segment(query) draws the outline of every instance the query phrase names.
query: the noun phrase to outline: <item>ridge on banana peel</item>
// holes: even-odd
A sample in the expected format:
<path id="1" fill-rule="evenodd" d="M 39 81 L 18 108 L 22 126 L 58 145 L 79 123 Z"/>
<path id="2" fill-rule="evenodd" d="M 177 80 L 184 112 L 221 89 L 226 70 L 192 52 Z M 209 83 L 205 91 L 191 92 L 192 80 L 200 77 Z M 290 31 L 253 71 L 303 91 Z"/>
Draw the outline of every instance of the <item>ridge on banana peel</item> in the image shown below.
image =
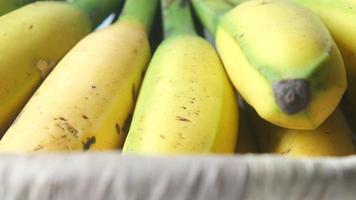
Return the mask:
<path id="1" fill-rule="evenodd" d="M 215 34 L 216 46 L 231 80 L 244 99 L 255 109 L 262 118 L 281 127 L 297 129 L 315 129 L 335 110 L 347 86 L 344 64 L 339 50 L 325 26 L 317 16 L 307 9 L 291 1 L 285 0 L 252 0 L 242 3 L 221 17 Z"/>
<path id="2" fill-rule="evenodd" d="M 339 48 L 344 60 L 347 74 L 348 84 L 348 88 L 346 92 L 342 108 L 350 121 L 351 125 L 355 124 L 356 110 L 356 42 L 355 38 L 356 34 L 356 1 L 348 0 L 293 0 L 311 10 L 318 15 L 327 27 L 334 39 Z"/>
<path id="3" fill-rule="evenodd" d="M 315 129 L 334 111 L 345 91 L 347 85 L 344 64 L 338 48 L 325 26 L 317 16 L 307 9 L 289 0 L 235 0 L 229 4 L 232 8 L 223 14 L 221 7 L 214 8 L 216 3 L 212 0 L 192 0 L 194 6 L 201 20 L 215 36 L 215 43 L 226 70 L 233 84 L 242 96 L 257 112 L 264 119 L 276 125 L 287 128 L 300 129 Z M 218 17 L 215 27 L 212 19 Z M 214 9 L 216 10 L 216 16 L 211 16 Z"/>

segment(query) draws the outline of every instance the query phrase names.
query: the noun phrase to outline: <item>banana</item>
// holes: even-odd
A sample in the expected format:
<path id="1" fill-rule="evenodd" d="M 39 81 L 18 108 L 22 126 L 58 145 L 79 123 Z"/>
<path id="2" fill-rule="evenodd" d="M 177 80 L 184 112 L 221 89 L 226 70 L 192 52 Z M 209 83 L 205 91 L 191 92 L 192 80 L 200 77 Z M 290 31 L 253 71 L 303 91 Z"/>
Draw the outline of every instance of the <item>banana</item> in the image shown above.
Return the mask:
<path id="1" fill-rule="evenodd" d="M 305 157 L 328 156 L 347 156 L 355 153 L 355 148 L 352 142 L 352 135 L 349 127 L 343 115 L 338 108 L 320 127 L 314 130 L 295 130 L 278 127 L 267 122 L 258 117 L 256 113 L 249 112 L 256 130 L 258 139 L 262 152 L 267 153 L 273 153 L 295 157 Z"/>
<path id="2" fill-rule="evenodd" d="M 28 103 L 16 121 L 6 133 L 0 143 L 0 151 L 23 152 L 97 150 L 114 149 L 120 147 L 127 131 L 130 120 L 132 110 L 141 81 L 141 77 L 150 58 L 150 49 L 147 35 L 148 29 L 151 23 L 158 0 L 127 0 L 124 10 L 124 14 L 118 22 L 109 27 L 93 33 L 84 38 L 66 55 L 43 83 Z M 129 11 L 133 8 L 141 11 L 140 16 L 146 20 L 142 22 Z"/>
<path id="3" fill-rule="evenodd" d="M 349 0 L 294 0 L 298 3 L 310 9 L 320 17 L 327 27 L 334 39 L 340 49 L 342 55 L 344 60 L 346 69 L 348 82 L 348 88 L 346 92 L 345 99 L 345 105 L 343 108 L 345 112 L 349 115 L 353 122 L 355 122 L 356 112 L 356 43 L 355 39 L 356 31 L 356 2 Z"/>
<path id="4" fill-rule="evenodd" d="M 242 96 L 257 112 L 263 118 L 272 123 L 285 128 L 308 130 L 317 128 L 336 108 L 347 86 L 344 64 L 338 48 L 321 20 L 309 10 L 289 0 L 251 0 L 242 3 L 226 13 L 219 16 L 218 24 L 210 29 L 215 35 L 215 43 L 226 70 L 232 82 Z M 196 9 L 201 18 L 212 18 L 203 0 L 193 0 Z"/>
<path id="5" fill-rule="evenodd" d="M 215 51 L 209 43 L 195 34 L 189 9 L 189 5 L 186 1 L 176 0 L 162 0 L 164 20 L 164 28 L 166 37 L 154 54 L 147 71 L 141 88 L 128 135 L 123 148 L 123 153 L 155 154 L 185 154 L 208 153 L 234 153 L 238 124 L 238 111 L 235 94 L 221 63 Z"/>
<path id="6" fill-rule="evenodd" d="M 26 102 L 35 91 L 38 86 L 57 63 L 79 40 L 89 33 L 96 23 L 112 11 L 119 1 L 113 0 L 77 0 L 72 4 L 61 2 L 39 2 L 33 3 L 5 15 L 0 18 L 0 101 L 0 136 L 4 133 Z"/>

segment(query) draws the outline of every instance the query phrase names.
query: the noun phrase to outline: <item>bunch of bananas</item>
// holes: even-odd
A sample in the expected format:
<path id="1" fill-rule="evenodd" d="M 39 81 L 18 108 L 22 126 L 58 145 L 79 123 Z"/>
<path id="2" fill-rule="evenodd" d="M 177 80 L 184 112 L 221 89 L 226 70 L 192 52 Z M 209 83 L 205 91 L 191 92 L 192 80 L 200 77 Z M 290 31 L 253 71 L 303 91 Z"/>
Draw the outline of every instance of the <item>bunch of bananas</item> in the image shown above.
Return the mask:
<path id="1" fill-rule="evenodd" d="M 150 31 L 154 23 L 159 0 L 126 0 L 120 18 L 109 27 L 90 33 L 107 15 L 116 10 L 121 2 L 117 0 L 70 0 L 63 2 L 2 1 L 0 8 L 0 50 L 0 130 L 4 135 L 0 142 L 0 152 L 40 152 L 99 151 L 121 149 L 123 153 L 156 154 L 194 154 L 273 153 L 294 156 L 341 156 L 353 154 L 355 149 L 352 139 L 352 132 L 346 120 L 352 120 L 356 115 L 356 56 L 356 3 L 342 0 L 161 0 L 164 37 L 151 58 Z M 212 36 L 211 43 L 198 34 L 191 13 L 191 4 L 205 28 Z M 347 119 L 342 114 L 339 104 L 347 115 Z M 346 90 L 345 102 L 340 104 Z"/>

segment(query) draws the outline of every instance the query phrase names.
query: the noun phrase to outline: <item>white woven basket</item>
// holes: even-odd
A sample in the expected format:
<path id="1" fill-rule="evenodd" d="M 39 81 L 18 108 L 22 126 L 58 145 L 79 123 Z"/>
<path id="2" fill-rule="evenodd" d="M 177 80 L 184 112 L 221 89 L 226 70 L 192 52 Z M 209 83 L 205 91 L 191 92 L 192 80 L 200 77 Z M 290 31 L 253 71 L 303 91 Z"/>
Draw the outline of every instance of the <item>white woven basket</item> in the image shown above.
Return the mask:
<path id="1" fill-rule="evenodd" d="M 117 152 L 108 153 L 91 153 L 27 155 L 0 155 L 0 200 L 20 200 L 24 199 L 35 200 L 107 200 L 112 199 L 135 200 L 181 200 L 185 199 L 204 200 L 233 200 L 240 199 L 261 200 L 352 200 L 356 200 L 356 157 L 312 159 L 303 159 L 299 160 L 283 157 L 267 155 L 258 156 L 254 155 L 223 157 L 206 156 L 192 157 L 156 157 L 124 156 Z"/>

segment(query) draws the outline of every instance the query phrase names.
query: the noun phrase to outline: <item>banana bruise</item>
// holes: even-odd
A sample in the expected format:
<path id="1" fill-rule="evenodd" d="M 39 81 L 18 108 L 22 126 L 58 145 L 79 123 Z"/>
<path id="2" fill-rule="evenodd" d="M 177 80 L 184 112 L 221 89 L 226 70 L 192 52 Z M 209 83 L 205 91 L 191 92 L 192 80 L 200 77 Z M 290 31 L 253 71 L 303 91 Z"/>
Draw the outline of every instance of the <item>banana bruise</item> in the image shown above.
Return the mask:
<path id="1" fill-rule="evenodd" d="M 259 144 L 263 153 L 273 153 L 295 157 L 306 157 L 329 156 L 347 156 L 355 153 L 355 148 L 352 142 L 352 136 L 351 131 L 343 115 L 339 109 L 336 110 L 320 127 L 314 130 L 297 130 L 281 128 L 271 124 L 258 117 L 255 112 L 250 112 L 250 116 L 256 129 Z"/>
<path id="2" fill-rule="evenodd" d="M 129 124 L 132 110 L 141 81 L 141 77 L 150 57 L 150 50 L 146 32 L 142 25 L 132 22 L 121 22 L 107 28 L 91 34 L 86 37 L 67 54 L 41 86 L 26 106 L 16 121 L 6 133 L 0 143 L 0 151 L 20 152 L 98 150 L 112 149 L 119 148 L 123 143 Z"/>
<path id="3" fill-rule="evenodd" d="M 26 6 L 5 15 L 0 18 L 0 97 L 0 134 L 3 133 L 13 120 L 41 82 L 63 56 L 67 52 L 82 38 L 91 31 L 91 23 L 88 17 L 80 10 L 75 8 L 68 3 L 54 2 L 38 2 Z"/>
<path id="4" fill-rule="evenodd" d="M 344 60 L 347 74 L 348 86 L 345 97 L 345 103 L 343 109 L 345 113 L 352 122 L 351 125 L 355 124 L 356 110 L 356 44 L 355 40 L 356 30 L 356 2 L 348 0 L 296 0 L 294 1 L 310 9 L 319 16 L 324 23 L 327 27 L 333 37 L 339 48 Z"/>
<path id="5" fill-rule="evenodd" d="M 343 60 L 337 47 L 328 31 L 319 18 L 310 11 L 290 1 L 278 0 L 251 0 L 241 4 L 221 17 L 216 33 L 216 46 L 232 82 L 243 97 L 258 113 L 264 119 L 281 127 L 308 130 L 317 128 L 334 110 L 338 104 L 346 88 L 346 78 Z"/>
<path id="6" fill-rule="evenodd" d="M 198 36 L 181 34 L 183 35 L 172 36 L 163 41 L 155 53 L 147 70 L 135 109 L 130 129 L 123 149 L 123 153 L 158 154 L 173 154 L 218 153 L 234 153 L 238 124 L 238 111 L 235 94 L 216 53 L 209 43 Z"/>

